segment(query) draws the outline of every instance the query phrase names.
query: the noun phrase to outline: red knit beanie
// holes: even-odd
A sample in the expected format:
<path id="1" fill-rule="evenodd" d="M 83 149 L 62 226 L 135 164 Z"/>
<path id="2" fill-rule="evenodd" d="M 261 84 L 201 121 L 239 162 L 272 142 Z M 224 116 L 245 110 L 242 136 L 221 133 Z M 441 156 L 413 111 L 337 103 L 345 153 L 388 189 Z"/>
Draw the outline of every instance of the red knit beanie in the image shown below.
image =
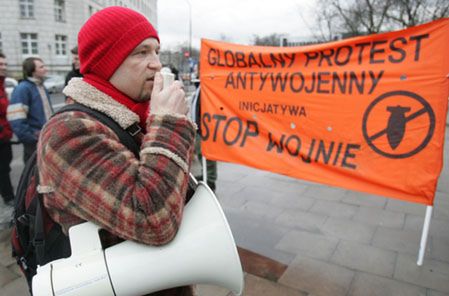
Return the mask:
<path id="1" fill-rule="evenodd" d="M 149 21 L 141 14 L 133 10 L 126 8 L 117 6 L 113 6 L 104 9 L 91 16 L 81 29 L 78 35 L 78 43 L 81 68 L 80 70 L 82 74 L 93 74 L 98 77 L 107 81 L 136 46 L 146 39 L 152 37 L 160 41 L 156 31 Z"/>
<path id="2" fill-rule="evenodd" d="M 158 35 L 155 29 L 144 16 L 137 12 L 123 7 L 114 6 L 103 9 L 91 16 L 81 29 L 78 35 L 78 50 L 81 66 L 80 71 L 84 75 L 83 80 L 105 93 L 134 112 L 139 116 L 141 128 L 145 131 L 146 121 L 149 111 L 149 102 L 137 102 L 128 97 L 112 85 L 109 80 L 116 70 L 128 56 L 136 46 L 146 39 L 151 37 L 155 38 L 159 41 Z"/>

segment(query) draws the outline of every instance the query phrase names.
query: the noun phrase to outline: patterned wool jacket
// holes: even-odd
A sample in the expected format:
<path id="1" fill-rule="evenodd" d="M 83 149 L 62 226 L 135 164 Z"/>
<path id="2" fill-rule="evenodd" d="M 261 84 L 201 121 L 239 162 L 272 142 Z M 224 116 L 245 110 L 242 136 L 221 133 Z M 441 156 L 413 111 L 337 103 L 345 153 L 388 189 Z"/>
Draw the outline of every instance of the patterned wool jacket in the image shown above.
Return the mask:
<path id="1" fill-rule="evenodd" d="M 189 174 L 189 169 L 193 154 L 196 125 L 185 116 L 177 115 L 150 115 L 147 122 L 147 133 L 142 136 L 140 160 L 123 145 L 112 130 L 85 113 L 74 111 L 58 114 L 50 119 L 41 132 L 38 147 L 38 165 L 40 176 L 39 190 L 44 193 L 44 204 L 52 218 L 63 227 L 66 234 L 69 227 L 85 221 L 92 221 L 117 237 L 152 245 L 162 245 L 173 239 L 181 222 Z M 109 115 L 113 119 L 122 127 L 126 128 L 139 121 L 139 117 L 128 109 L 97 89 L 78 78 L 74 78 L 64 90 L 66 95 L 81 104 Z"/>
<path id="2" fill-rule="evenodd" d="M 147 124 L 147 132 L 143 137 L 139 161 L 120 141 L 112 130 L 88 115 L 80 112 L 67 112 L 54 116 L 45 126 L 41 133 L 38 148 L 38 164 L 40 175 L 40 189 L 45 192 L 44 203 L 52 218 L 61 225 L 66 233 L 70 226 L 89 220 L 99 225 L 108 231 L 124 239 L 155 245 L 165 244 L 173 238 L 178 228 L 182 216 L 183 202 L 187 188 L 189 166 L 191 162 L 196 125 L 185 116 L 165 115 L 150 115 Z M 65 89 L 64 93 L 78 103 L 105 113 L 125 129 L 139 120 L 137 115 L 105 94 L 80 79 L 73 79 Z"/>

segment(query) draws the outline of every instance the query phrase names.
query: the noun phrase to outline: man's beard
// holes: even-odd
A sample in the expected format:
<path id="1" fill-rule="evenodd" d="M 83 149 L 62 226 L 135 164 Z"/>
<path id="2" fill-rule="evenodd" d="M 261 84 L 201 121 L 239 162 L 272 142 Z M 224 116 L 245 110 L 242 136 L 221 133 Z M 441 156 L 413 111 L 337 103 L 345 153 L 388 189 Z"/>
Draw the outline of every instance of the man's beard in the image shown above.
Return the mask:
<path id="1" fill-rule="evenodd" d="M 150 100 L 151 98 L 151 91 L 147 92 L 143 91 L 142 92 L 139 96 L 137 101 L 140 102 L 146 102 Z"/>

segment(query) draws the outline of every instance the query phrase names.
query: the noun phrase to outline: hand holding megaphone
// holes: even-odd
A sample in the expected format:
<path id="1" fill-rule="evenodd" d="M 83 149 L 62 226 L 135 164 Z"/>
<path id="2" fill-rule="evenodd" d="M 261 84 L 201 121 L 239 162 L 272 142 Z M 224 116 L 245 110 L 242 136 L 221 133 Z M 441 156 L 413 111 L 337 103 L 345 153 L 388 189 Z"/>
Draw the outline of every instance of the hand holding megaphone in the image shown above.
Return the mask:
<path id="1" fill-rule="evenodd" d="M 34 296 L 62 295 L 67 296 L 107 296 L 111 295 L 124 296 L 133 296 L 142 295 L 170 288 L 195 284 L 205 284 L 222 286 L 238 295 L 243 292 L 244 282 L 242 267 L 233 237 L 226 218 L 215 196 L 205 183 L 200 182 L 192 198 L 186 205 L 182 222 L 175 238 L 169 244 L 162 246 L 150 246 L 128 241 L 103 249 L 98 233 L 99 227 L 89 222 L 71 227 L 69 233 L 72 253 L 71 257 L 53 261 L 43 266 L 39 266 L 32 282 Z"/>
<path id="2" fill-rule="evenodd" d="M 163 89 L 167 89 L 168 87 L 172 85 L 175 80 L 175 75 L 167 68 L 162 68 L 160 72 L 162 74 L 163 80 Z"/>
<path id="3" fill-rule="evenodd" d="M 177 114 L 186 115 L 188 111 L 188 106 L 182 84 L 180 81 L 174 81 L 174 74 L 162 71 L 155 74 L 154 84 L 150 104 L 150 112 L 153 114 Z"/>

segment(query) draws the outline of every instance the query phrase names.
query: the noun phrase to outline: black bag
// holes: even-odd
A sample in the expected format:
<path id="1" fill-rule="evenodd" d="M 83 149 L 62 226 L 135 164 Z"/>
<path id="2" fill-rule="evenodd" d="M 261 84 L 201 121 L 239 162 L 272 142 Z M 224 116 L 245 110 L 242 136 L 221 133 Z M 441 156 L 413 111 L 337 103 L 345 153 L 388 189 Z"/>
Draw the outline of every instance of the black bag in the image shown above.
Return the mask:
<path id="1" fill-rule="evenodd" d="M 26 277 L 31 294 L 31 284 L 32 278 L 36 273 L 37 265 L 43 265 L 49 262 L 57 259 L 69 257 L 71 253 L 69 239 L 62 231 L 61 226 L 53 221 L 44 207 L 42 194 L 38 193 L 37 186 L 39 183 L 39 176 L 36 161 L 36 151 L 27 162 L 20 178 L 15 197 L 11 236 L 12 254 Z M 122 143 L 139 158 L 139 147 L 134 138 L 141 130 L 137 124 L 133 125 L 125 131 L 114 121 L 106 115 L 98 111 L 91 109 L 79 104 L 70 104 L 60 109 L 56 114 L 71 111 L 80 111 L 90 115 L 109 127 L 116 133 Z"/>

